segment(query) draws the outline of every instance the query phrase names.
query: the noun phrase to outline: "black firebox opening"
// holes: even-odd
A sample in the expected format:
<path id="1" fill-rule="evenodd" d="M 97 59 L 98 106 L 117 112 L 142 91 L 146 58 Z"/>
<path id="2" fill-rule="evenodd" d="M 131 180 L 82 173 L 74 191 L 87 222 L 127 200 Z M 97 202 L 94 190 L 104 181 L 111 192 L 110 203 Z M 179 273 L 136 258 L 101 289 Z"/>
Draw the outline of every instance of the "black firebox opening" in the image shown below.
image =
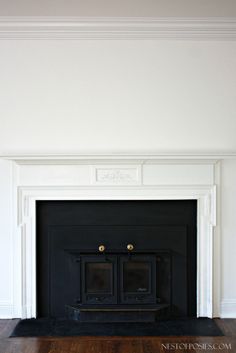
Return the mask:
<path id="1" fill-rule="evenodd" d="M 170 316 L 181 317 L 196 317 L 196 224 L 197 204 L 195 200 L 160 200 L 156 201 L 37 201 L 36 210 L 37 240 L 37 317 L 67 317 L 82 321 L 153 321 L 159 318 Z"/>

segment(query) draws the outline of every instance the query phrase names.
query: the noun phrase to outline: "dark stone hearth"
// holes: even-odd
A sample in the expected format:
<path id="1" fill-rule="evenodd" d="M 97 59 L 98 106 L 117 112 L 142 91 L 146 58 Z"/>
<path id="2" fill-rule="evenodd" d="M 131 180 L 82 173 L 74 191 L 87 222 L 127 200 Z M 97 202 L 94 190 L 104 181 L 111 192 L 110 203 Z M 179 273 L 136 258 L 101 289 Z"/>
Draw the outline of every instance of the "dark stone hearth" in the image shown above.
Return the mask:
<path id="1" fill-rule="evenodd" d="M 60 319 L 45 319 L 35 319 L 23 320 L 17 325 L 12 334 L 11 337 L 25 337 L 54 336 L 123 336 L 222 336 L 224 335 L 212 319 L 181 319 L 160 321 L 153 323 L 82 323 L 75 321 Z"/>

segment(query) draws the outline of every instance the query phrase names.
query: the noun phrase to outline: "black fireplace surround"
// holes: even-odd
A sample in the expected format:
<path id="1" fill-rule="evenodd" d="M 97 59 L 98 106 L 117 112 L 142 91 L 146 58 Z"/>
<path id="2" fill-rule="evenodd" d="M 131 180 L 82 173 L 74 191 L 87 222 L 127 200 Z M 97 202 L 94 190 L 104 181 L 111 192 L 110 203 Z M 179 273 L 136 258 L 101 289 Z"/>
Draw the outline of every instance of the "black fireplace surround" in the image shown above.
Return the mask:
<path id="1" fill-rule="evenodd" d="M 175 317 L 196 317 L 196 222 L 197 204 L 196 200 L 146 201 L 37 201 L 36 208 L 37 242 L 37 317 L 66 318 L 89 322 L 123 322 L 154 321 L 160 318 Z"/>

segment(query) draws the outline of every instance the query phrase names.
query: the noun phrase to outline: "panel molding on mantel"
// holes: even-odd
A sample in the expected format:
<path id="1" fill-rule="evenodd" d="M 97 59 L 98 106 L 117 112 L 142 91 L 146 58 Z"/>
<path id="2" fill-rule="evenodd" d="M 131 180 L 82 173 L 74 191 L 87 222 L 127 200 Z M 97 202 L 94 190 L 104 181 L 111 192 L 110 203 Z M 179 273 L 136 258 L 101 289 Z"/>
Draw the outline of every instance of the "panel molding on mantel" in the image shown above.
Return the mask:
<path id="1" fill-rule="evenodd" d="M 19 17 L 15 16 L 9 17 L 2 16 L 0 19 L 0 39 L 37 39 L 41 40 L 54 39 L 61 39 L 65 40 L 76 39 L 91 39 L 96 40 L 117 39 L 122 40 L 131 39 L 144 40 L 148 39 L 181 40 L 236 40 L 236 17 L 210 17 L 198 18 L 162 17 L 158 18 L 138 17 L 115 17 L 109 18 L 83 17 Z"/>

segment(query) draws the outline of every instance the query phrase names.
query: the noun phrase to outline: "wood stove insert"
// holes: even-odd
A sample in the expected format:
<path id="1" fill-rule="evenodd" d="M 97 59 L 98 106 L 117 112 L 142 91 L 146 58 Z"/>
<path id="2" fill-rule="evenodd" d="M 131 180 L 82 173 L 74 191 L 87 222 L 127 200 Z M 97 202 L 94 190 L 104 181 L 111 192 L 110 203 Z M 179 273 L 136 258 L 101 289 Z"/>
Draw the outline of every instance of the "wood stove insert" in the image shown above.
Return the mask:
<path id="1" fill-rule="evenodd" d="M 159 318 L 170 316 L 196 316 L 196 201 L 188 201 L 37 201 L 37 303 L 38 317 L 67 317 L 82 321 L 153 321 Z"/>

